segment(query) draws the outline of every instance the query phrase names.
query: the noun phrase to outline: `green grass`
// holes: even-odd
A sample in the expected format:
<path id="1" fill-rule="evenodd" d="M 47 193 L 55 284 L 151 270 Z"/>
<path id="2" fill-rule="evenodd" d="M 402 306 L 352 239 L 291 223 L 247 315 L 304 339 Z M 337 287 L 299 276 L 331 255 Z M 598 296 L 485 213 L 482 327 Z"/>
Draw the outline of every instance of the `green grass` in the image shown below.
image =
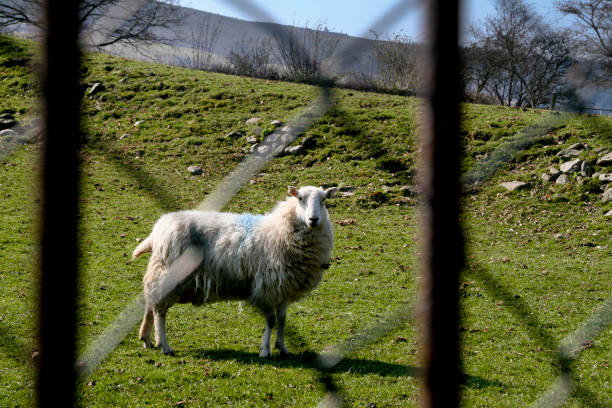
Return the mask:
<path id="1" fill-rule="evenodd" d="M 249 306 L 240 311 L 237 302 L 224 302 L 198 308 L 178 304 L 169 311 L 168 336 L 177 356 L 165 356 L 156 350 L 141 350 L 135 327 L 92 375 L 79 386 L 78 399 L 83 406 L 314 406 L 325 396 L 313 363 L 313 354 L 346 340 L 387 319 L 395 310 L 416 303 L 419 284 L 419 223 L 417 198 L 404 199 L 400 187 L 416 183 L 420 103 L 419 99 L 337 89 L 337 105 L 304 134 L 317 142 L 305 155 L 275 158 L 230 201 L 227 211 L 264 212 L 285 196 L 286 185 L 342 183 L 356 187 L 355 196 L 330 200 L 329 211 L 333 220 L 353 219 L 354 223 L 335 226 L 334 261 L 317 290 L 288 310 L 288 347 L 294 354 L 290 359 L 261 361 L 257 355 L 264 320 Z M 130 61 L 99 54 L 85 56 L 82 83 L 102 82 L 106 90 L 83 98 L 83 118 L 88 137 L 82 153 L 81 283 L 78 302 L 78 352 L 82 352 L 141 291 L 146 257 L 128 263 L 131 252 L 162 213 L 196 206 L 247 155 L 247 141 L 224 136 L 236 129 L 248 136 L 256 133 L 243 121 L 256 115 L 265 134 L 272 119 L 287 120 L 316 97 L 316 87 L 222 75 Z M 545 183 L 538 176 L 557 161 L 555 153 L 575 141 L 612 149 L 612 119 L 579 115 L 516 155 L 486 182 L 464 196 L 464 218 L 469 263 L 461 279 L 461 352 L 466 383 L 461 387 L 464 407 L 516 407 L 530 404 L 553 383 L 560 371 L 554 351 L 561 340 L 601 306 L 612 290 L 610 275 L 612 225 L 603 215 L 612 206 L 598 202 L 598 194 L 574 183 L 564 187 Z M 28 406 L 32 403 L 34 374 L 30 356 L 34 346 L 36 293 L 39 144 L 26 145 L 0 160 L 0 241 L 2 252 L 0 259 L 0 406 Z M 416 406 L 419 394 L 420 340 L 416 323 L 410 322 L 352 354 L 331 372 L 349 406 Z M 464 104 L 462 131 L 465 171 L 472 168 L 526 127 L 547 119 L 551 112 Z M 21 121 L 34 115 L 37 86 L 31 76 L 33 44 L 0 35 L 0 113 L 11 112 Z M 565 406 L 610 406 L 612 331 L 608 327 L 571 365 L 578 388 Z M 528 189 L 507 194 L 498 183 L 516 179 L 530 183 Z M 185 169 L 194 163 L 203 167 L 203 176 L 190 176 Z"/>

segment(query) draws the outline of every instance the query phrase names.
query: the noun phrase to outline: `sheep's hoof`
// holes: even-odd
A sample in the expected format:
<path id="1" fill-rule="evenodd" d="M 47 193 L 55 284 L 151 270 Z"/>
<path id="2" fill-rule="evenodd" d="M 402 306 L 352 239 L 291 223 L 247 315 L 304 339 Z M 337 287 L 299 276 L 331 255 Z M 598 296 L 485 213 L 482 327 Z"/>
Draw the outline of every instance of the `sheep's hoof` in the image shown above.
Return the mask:
<path id="1" fill-rule="evenodd" d="M 279 358 L 283 359 L 288 358 L 289 358 L 291 354 L 286 350 L 280 350 L 279 353 Z"/>
<path id="2" fill-rule="evenodd" d="M 170 348 L 169 347 L 167 348 L 163 348 L 162 351 L 164 355 L 173 356 L 175 356 L 175 352 Z"/>
<path id="3" fill-rule="evenodd" d="M 265 350 L 260 352 L 259 357 L 265 359 L 269 359 L 271 356 L 271 354 L 269 350 Z"/>

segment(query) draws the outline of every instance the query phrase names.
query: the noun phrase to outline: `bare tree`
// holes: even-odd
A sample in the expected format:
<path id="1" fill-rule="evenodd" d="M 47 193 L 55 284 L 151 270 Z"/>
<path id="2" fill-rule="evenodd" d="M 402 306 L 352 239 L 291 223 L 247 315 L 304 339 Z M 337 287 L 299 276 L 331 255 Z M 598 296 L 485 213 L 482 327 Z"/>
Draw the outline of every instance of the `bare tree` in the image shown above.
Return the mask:
<path id="1" fill-rule="evenodd" d="M 309 28 L 307 22 L 302 29 L 291 24 L 286 31 L 275 33 L 273 37 L 276 43 L 279 53 L 280 60 L 284 67 L 288 78 L 295 81 L 306 82 L 316 82 L 324 79 L 324 69 L 326 64 L 338 45 L 341 37 L 329 33 L 322 21 L 312 28 Z"/>
<path id="2" fill-rule="evenodd" d="M 552 95 L 570 64 L 569 36 L 567 31 L 553 29 L 544 24 L 522 0 L 500 0 L 497 6 L 497 15 L 487 18 L 482 26 L 473 28 L 475 41 L 464 55 L 468 60 L 465 64 L 469 87 L 475 88 L 477 94 L 484 91 L 495 98 L 502 105 L 530 106 L 534 107 L 552 103 Z"/>
<path id="3" fill-rule="evenodd" d="M 170 40 L 166 35 L 171 33 L 183 18 L 180 8 L 176 7 L 178 0 L 147 1 L 136 13 L 129 13 L 130 17 L 126 21 L 120 20 L 108 25 L 113 27 L 105 32 L 105 27 L 97 27 L 101 32 L 103 40 L 93 45 L 99 47 L 103 47 L 117 43 L 129 44 L 136 47 L 143 42 L 164 42 Z M 23 25 L 42 31 L 44 27 L 43 11 L 45 0 L 1 0 L 0 5 L 0 27 L 13 28 Z M 115 18 L 107 12 L 114 7 L 122 7 L 122 0 L 82 0 L 79 4 L 79 23 L 83 30 L 86 30 L 94 25 L 97 20 L 104 16 L 107 20 Z"/>
<path id="4" fill-rule="evenodd" d="M 245 40 L 235 43 L 233 48 L 229 53 L 227 57 L 231 72 L 235 74 L 261 78 L 270 78 L 275 76 L 275 71 L 273 67 L 271 39 L 261 39 L 245 41 Z"/>
<path id="5" fill-rule="evenodd" d="M 191 58 L 187 58 L 183 65 L 193 69 L 206 70 L 210 69 L 215 47 L 218 40 L 223 23 L 223 17 L 220 16 L 216 18 L 209 15 L 199 20 L 196 25 L 192 26 L 191 36 L 192 50 Z"/>
<path id="6" fill-rule="evenodd" d="M 556 2 L 557 9 L 563 14 L 575 17 L 582 28 L 576 31 L 577 37 L 581 38 L 581 47 L 583 52 L 589 57 L 594 58 L 601 63 L 608 76 L 612 75 L 612 0 L 587 0 L 583 1 L 575 0 L 561 0 Z"/>
<path id="7" fill-rule="evenodd" d="M 414 42 L 406 35 L 401 32 L 395 33 L 392 37 L 384 36 L 378 33 L 374 32 L 375 40 L 372 44 L 372 56 L 374 64 L 374 71 L 373 80 L 376 88 L 395 91 L 408 91 L 415 92 L 419 85 L 421 78 L 419 59 L 422 48 L 421 44 Z"/>

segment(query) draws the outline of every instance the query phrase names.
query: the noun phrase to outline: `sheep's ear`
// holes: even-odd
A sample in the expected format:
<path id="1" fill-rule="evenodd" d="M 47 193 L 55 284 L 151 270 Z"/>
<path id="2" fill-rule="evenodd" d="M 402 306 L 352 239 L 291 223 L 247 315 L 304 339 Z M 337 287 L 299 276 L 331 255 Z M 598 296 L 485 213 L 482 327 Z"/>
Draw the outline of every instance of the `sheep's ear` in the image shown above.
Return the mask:
<path id="1" fill-rule="evenodd" d="M 337 187 L 332 187 L 325 190 L 326 197 L 328 197 L 329 198 L 334 196 L 338 189 Z"/>
<path id="2" fill-rule="evenodd" d="M 294 197 L 298 197 L 298 191 L 295 187 L 291 186 L 288 186 L 288 194 Z"/>

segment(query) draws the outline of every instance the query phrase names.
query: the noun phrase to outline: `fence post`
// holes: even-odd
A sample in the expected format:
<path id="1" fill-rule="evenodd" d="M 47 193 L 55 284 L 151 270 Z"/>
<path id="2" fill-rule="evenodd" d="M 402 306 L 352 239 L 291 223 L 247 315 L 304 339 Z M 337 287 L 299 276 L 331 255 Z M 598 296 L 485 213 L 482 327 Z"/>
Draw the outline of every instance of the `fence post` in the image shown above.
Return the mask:
<path id="1" fill-rule="evenodd" d="M 422 394 L 422 405 L 426 407 L 458 407 L 458 389 L 460 378 L 458 336 L 458 276 L 463 263 L 463 238 L 459 221 L 460 209 L 460 195 L 459 172 L 460 148 L 458 136 L 460 88 L 459 81 L 458 26 L 458 0 L 430 0 L 429 5 L 430 44 L 427 89 L 427 113 L 423 146 L 422 150 L 424 167 L 422 177 L 424 203 L 423 232 L 424 257 L 423 261 L 424 281 L 420 304 L 423 321 L 423 336 L 424 388 Z"/>
<path id="2" fill-rule="evenodd" d="M 79 166 L 78 154 L 80 145 L 79 108 L 80 103 L 79 78 L 80 53 L 77 42 L 79 29 L 78 22 L 78 0 L 51 1 L 47 0 L 45 8 L 45 27 L 44 54 L 46 65 L 42 74 L 45 147 L 43 160 L 42 181 L 41 254 L 39 288 L 39 366 L 37 382 L 37 406 L 70 407 L 75 405 L 76 375 L 74 366 L 75 356 L 75 328 L 77 273 L 77 237 Z"/>

